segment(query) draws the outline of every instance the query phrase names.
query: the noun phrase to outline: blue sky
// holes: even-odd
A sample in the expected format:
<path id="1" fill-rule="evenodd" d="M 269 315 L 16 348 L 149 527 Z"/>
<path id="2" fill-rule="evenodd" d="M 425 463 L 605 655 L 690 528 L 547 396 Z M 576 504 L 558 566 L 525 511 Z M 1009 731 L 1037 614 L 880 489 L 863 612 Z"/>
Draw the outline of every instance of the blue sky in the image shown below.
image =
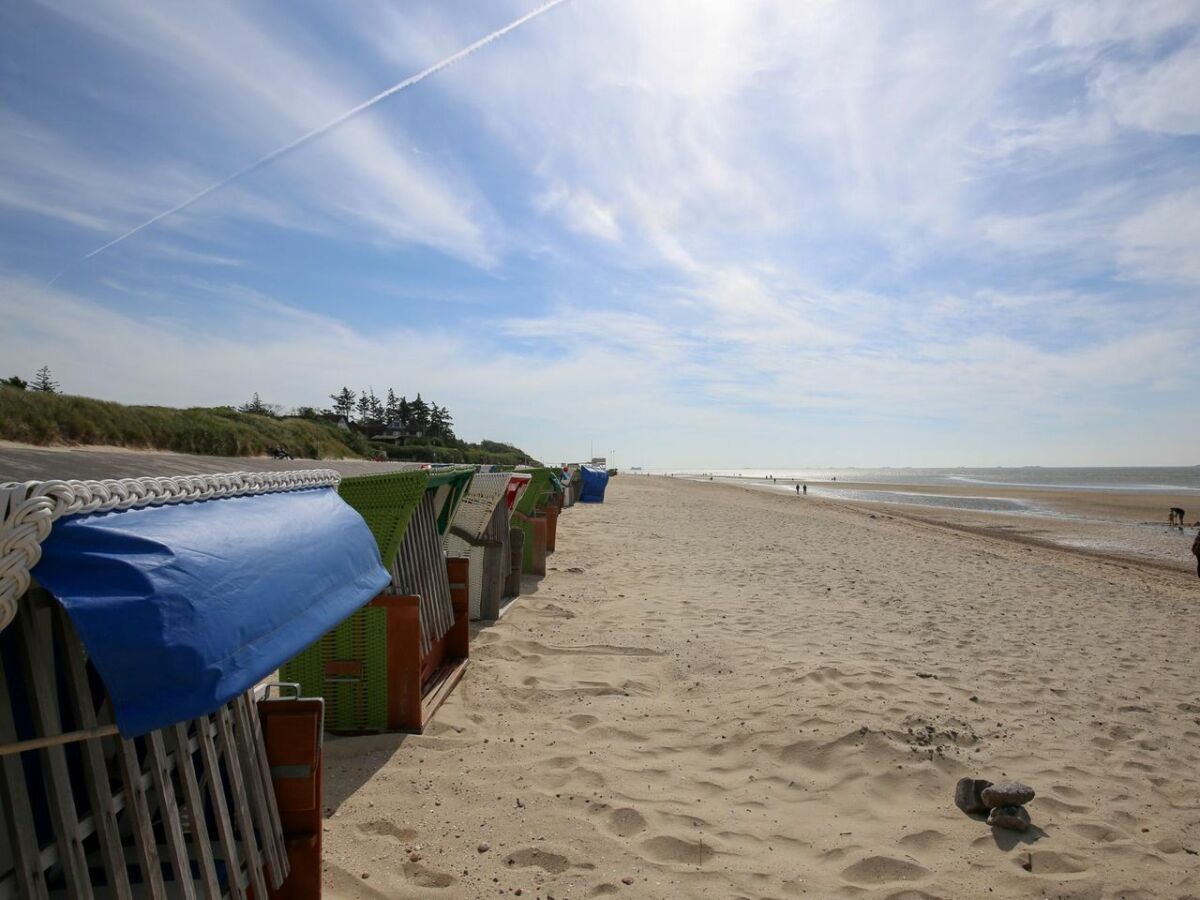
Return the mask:
<path id="1" fill-rule="evenodd" d="M 422 394 L 452 408 L 462 437 L 511 440 L 551 460 L 615 450 L 621 465 L 710 466 L 1088 464 L 1200 464 L 1200 2 L 746 2 L 570 0 L 356 119 L 82 264 L 83 255 L 246 164 L 536 7 L 534 0 L 324 3 L 13 0 L 0 10 L 0 376 L 50 366 L 68 391 L 128 402 L 192 405 L 239 403 L 253 392 L 284 406 L 320 403 L 341 384 Z"/>

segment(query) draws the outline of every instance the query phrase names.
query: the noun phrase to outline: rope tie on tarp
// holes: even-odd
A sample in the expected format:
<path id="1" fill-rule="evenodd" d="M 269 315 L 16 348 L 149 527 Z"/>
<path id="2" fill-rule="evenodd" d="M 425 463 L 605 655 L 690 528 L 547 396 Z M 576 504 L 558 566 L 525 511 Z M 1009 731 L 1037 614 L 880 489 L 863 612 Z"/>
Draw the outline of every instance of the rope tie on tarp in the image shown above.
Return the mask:
<path id="1" fill-rule="evenodd" d="M 55 522 L 64 517 L 241 496 L 337 486 L 342 478 L 338 472 L 328 469 L 230 473 L 113 479 L 99 481 L 59 480 L 0 484 L 0 630 L 6 628 L 16 616 L 18 599 L 28 590 L 31 581 L 30 572 L 42 556 L 41 545 L 49 536 Z"/>

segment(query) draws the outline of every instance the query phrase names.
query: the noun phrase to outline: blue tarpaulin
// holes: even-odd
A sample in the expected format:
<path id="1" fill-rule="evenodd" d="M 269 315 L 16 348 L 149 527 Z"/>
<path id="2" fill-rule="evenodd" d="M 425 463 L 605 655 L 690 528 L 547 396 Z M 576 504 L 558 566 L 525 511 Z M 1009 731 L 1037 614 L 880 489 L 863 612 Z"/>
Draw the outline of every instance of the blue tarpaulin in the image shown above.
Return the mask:
<path id="1" fill-rule="evenodd" d="M 55 524 L 32 575 L 63 604 L 113 702 L 120 732 L 132 736 L 208 713 L 241 694 L 374 597 L 389 582 L 374 539 L 363 519 L 330 488 L 238 497 L 65 518 Z"/>
<path id="2" fill-rule="evenodd" d="M 582 480 L 580 502 L 595 502 L 600 503 L 604 502 L 605 491 L 609 478 L 607 471 L 601 467 L 584 464 L 580 467 Z"/>

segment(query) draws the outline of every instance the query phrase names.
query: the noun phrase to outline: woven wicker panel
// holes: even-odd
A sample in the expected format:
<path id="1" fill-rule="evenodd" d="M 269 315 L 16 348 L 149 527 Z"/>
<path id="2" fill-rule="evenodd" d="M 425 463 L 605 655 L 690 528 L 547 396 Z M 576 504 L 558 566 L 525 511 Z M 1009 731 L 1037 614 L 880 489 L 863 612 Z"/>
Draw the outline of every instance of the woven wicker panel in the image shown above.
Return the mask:
<path id="1" fill-rule="evenodd" d="M 281 668 L 282 681 L 300 683 L 303 696 L 320 696 L 326 699 L 326 727 L 333 732 L 381 731 L 387 728 L 387 612 L 380 608 L 366 607 L 357 612 Z M 326 675 L 326 665 L 330 662 L 358 662 L 362 664 L 361 676 Z"/>
<path id="2" fill-rule="evenodd" d="M 424 496 L 429 482 L 429 472 L 422 470 L 356 477 L 344 479 L 339 486 L 339 495 L 363 517 L 376 539 L 382 560 L 388 561 L 393 558 L 402 540 L 413 512 Z"/>
<path id="3" fill-rule="evenodd" d="M 552 479 L 552 469 L 544 467 L 528 470 L 524 473 L 532 476 L 530 483 L 517 503 L 516 510 L 524 516 L 532 516 L 544 509 L 549 497 L 554 491 L 554 483 Z M 532 523 L 519 516 L 513 516 L 513 522 L 526 534 L 523 552 L 523 571 L 532 571 L 534 544 Z"/>
<path id="4" fill-rule="evenodd" d="M 420 596 L 421 651 L 428 654 L 433 641 L 440 639 L 455 624 L 441 535 L 437 528 L 434 490 L 425 493 L 413 516 L 395 557 L 392 569 L 393 583 L 397 593 Z"/>
<path id="5" fill-rule="evenodd" d="M 449 529 L 461 499 L 469 488 L 475 474 L 473 466 L 457 466 L 435 470 L 429 474 L 429 488 L 446 488 L 438 491 L 437 502 L 435 507 L 438 532 L 444 535 Z"/>
<path id="6" fill-rule="evenodd" d="M 517 510 L 526 515 L 533 515 L 538 508 L 544 507 L 548 493 L 552 493 L 551 469 L 544 467 L 527 470 L 523 474 L 529 474 L 531 479 L 529 484 L 517 505 Z"/>
<path id="7" fill-rule="evenodd" d="M 475 475 L 461 500 L 453 520 L 453 526 L 478 537 L 485 530 L 497 504 L 503 500 L 511 477 L 508 473 L 486 473 Z"/>

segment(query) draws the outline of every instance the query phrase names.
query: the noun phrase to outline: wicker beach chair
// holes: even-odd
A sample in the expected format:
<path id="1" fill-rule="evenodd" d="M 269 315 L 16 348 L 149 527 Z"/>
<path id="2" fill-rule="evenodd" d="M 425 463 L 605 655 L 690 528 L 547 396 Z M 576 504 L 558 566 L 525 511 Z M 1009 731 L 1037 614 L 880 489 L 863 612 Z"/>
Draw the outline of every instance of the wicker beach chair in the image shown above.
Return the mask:
<path id="1" fill-rule="evenodd" d="M 300 857 L 281 809 L 296 808 L 288 787 L 319 785 L 319 772 L 281 771 L 268 749 L 255 685 L 291 654 L 374 595 L 387 580 L 364 522 L 331 490 L 340 476 L 327 470 L 80 482 L 33 482 L 0 485 L 0 897 L 228 898 L 313 896 L 319 889 L 319 834 L 304 839 Z M 319 747 L 307 747 L 295 758 L 319 765 Z M 307 803 L 319 820 L 320 796 Z"/>
<path id="2" fill-rule="evenodd" d="M 606 489 L 610 476 L 608 471 L 602 467 L 584 464 L 581 468 L 582 487 L 579 500 L 586 503 L 603 503 Z"/>
<path id="3" fill-rule="evenodd" d="M 284 681 L 300 683 L 303 693 L 326 699 L 326 726 L 331 732 L 348 734 L 387 731 L 420 731 L 463 674 L 468 654 L 467 570 L 465 561 L 447 560 L 442 543 L 475 472 L 469 467 L 445 467 L 345 478 L 338 489 L 343 499 L 363 516 L 375 537 L 381 558 L 390 572 L 390 583 L 374 600 L 281 668 Z"/>
<path id="4" fill-rule="evenodd" d="M 510 531 L 511 506 L 523 485 L 532 480 L 528 474 L 510 472 L 476 473 L 459 507 L 445 541 L 446 552 L 449 556 L 469 559 L 469 585 L 470 619 L 496 619 L 500 612 L 505 580 L 511 566 Z"/>
<path id="5" fill-rule="evenodd" d="M 554 469 L 546 467 L 533 468 L 518 468 L 516 471 L 531 475 L 530 483 L 516 505 L 513 516 L 514 523 L 524 533 L 524 545 L 522 561 L 522 571 L 527 574 L 546 575 L 546 536 L 547 522 L 545 511 L 558 489 L 558 483 L 554 476 Z"/>

